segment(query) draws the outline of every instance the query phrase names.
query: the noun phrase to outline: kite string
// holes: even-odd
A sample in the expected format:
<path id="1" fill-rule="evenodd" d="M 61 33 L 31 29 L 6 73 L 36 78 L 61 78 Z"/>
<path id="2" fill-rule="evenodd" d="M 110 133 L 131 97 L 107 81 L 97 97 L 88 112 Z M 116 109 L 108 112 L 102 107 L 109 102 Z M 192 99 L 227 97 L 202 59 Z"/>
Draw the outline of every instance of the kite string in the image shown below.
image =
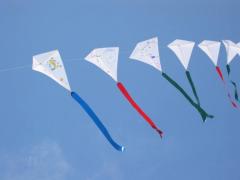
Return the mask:
<path id="1" fill-rule="evenodd" d="M 14 67 L 4 68 L 0 69 L 0 73 L 5 72 L 6 72 L 22 69 L 29 68 L 32 66 L 29 64 L 24 64 L 26 65 L 12 66 Z M 69 62 L 76 61 L 80 59 L 80 57 L 78 58 L 65 59 L 64 62 Z M 121 54 L 126 54 L 130 52 L 125 51 L 121 51 Z"/>
<path id="2" fill-rule="evenodd" d="M 17 66 L 13 67 L 0 69 L 0 74 L 2 72 L 6 72 L 16 70 L 23 69 L 31 67 L 29 64 L 27 65 Z"/>
<path id="3" fill-rule="evenodd" d="M 31 68 L 32 65 L 28 64 L 23 65 L 17 66 L 6 68 L 4 68 L 0 69 L 0 73 L 5 72 L 6 72 L 22 69 Z M 68 59 L 64 62 L 70 62 L 79 60 L 79 58 L 70 58 L 72 59 Z"/>

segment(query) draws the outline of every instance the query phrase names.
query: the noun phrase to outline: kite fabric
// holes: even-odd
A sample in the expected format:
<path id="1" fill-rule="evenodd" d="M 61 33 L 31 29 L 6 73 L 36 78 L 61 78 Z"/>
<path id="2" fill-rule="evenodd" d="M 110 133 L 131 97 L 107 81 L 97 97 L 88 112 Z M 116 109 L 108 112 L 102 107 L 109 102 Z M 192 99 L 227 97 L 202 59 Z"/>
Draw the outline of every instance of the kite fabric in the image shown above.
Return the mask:
<path id="1" fill-rule="evenodd" d="M 158 38 L 156 37 L 153 38 L 146 41 L 140 42 L 136 45 L 136 46 L 129 58 L 131 59 L 140 61 L 150 65 L 157 69 L 157 70 L 162 71 L 161 65 L 160 62 L 160 58 L 158 46 Z"/>
<path id="2" fill-rule="evenodd" d="M 93 121 L 106 138 L 109 142 L 115 149 L 119 151 L 123 151 L 124 147 L 117 144 L 111 137 L 108 131 L 107 130 L 93 111 L 85 101 L 75 92 L 71 91 L 71 90 L 67 77 L 63 63 L 60 54 L 58 50 L 53 50 L 55 51 L 52 51 L 34 56 L 33 57 L 33 64 L 32 69 L 36 71 L 40 72 L 46 75 L 54 80 L 66 89 L 71 92 L 71 97 L 81 105 L 82 107 L 92 119 Z"/>
<path id="3" fill-rule="evenodd" d="M 228 90 L 223 74 L 219 66 L 218 65 L 218 58 L 220 50 L 221 42 L 216 41 L 204 40 L 198 46 L 210 59 L 213 63 L 214 64 L 218 75 L 222 81 L 223 84 L 229 100 L 231 104 L 234 108 L 238 108 L 237 104 L 236 104 Z"/>
<path id="4" fill-rule="evenodd" d="M 184 67 L 186 71 L 188 68 L 188 67 L 190 60 L 191 56 L 195 43 L 191 41 L 181 40 L 177 39 L 175 40 L 167 46 L 176 54 L 176 55 Z"/>
<path id="5" fill-rule="evenodd" d="M 69 91 L 71 91 L 71 90 L 67 77 L 65 70 L 60 54 L 58 50 L 53 50 L 55 51 L 52 51 L 33 56 L 33 60 L 32 69 L 36 71 L 40 72 L 46 75 L 54 80 L 62 86 Z"/>
<path id="6" fill-rule="evenodd" d="M 240 54 L 240 43 L 236 44 L 230 40 L 224 40 L 222 41 L 225 47 L 227 56 L 227 63 L 226 67 L 228 76 L 230 78 L 231 69 L 230 64 L 234 58 L 235 58 L 237 54 Z M 230 79 L 230 81 L 234 88 L 234 94 L 235 100 L 239 102 L 239 98 L 237 85 L 234 81 Z"/>
<path id="7" fill-rule="evenodd" d="M 213 116 L 208 114 L 200 107 L 200 103 L 199 99 L 197 95 L 196 89 L 193 83 L 190 73 L 186 70 L 186 75 L 191 86 L 194 94 L 197 100 L 196 104 L 185 91 L 168 75 L 162 71 L 161 64 L 159 51 L 158 46 L 158 39 L 159 38 L 155 37 L 154 38 L 139 42 L 137 44 L 130 57 L 130 59 L 137 60 L 150 65 L 154 67 L 161 72 L 163 77 L 171 84 L 180 92 L 184 95 L 184 96 L 200 114 L 203 120 L 204 121 L 205 121 L 207 117 L 212 118 L 213 118 Z M 180 40 L 174 42 L 173 47 L 178 52 L 177 55 L 179 57 L 185 68 L 186 69 L 187 69 L 189 62 L 191 54 L 191 52 L 190 52 L 194 45 L 194 43 L 190 43 L 186 41 Z M 179 43 L 185 43 L 185 48 L 189 51 L 183 52 L 179 52 L 183 50 L 174 46 L 176 45 L 177 46 L 181 44 Z"/>
<path id="8" fill-rule="evenodd" d="M 139 106 L 133 99 L 130 95 L 127 90 L 121 82 L 118 82 L 117 75 L 118 56 L 119 52 L 119 48 L 117 47 L 109 47 L 107 48 L 98 48 L 91 51 L 85 58 L 88 62 L 90 62 L 95 65 L 101 69 L 114 79 L 117 84 L 117 86 L 120 91 L 125 97 L 136 111 L 146 120 L 151 127 L 157 131 L 161 138 L 163 136 L 163 132 L 159 129 L 151 119 Z M 160 67 L 158 66 L 158 68 L 162 68 Z M 151 55 L 154 56 L 154 54 Z"/>
<path id="9" fill-rule="evenodd" d="M 119 48 L 117 47 L 113 47 L 109 48 L 100 48 L 92 50 L 92 52 L 85 57 L 85 61 L 86 60 L 96 65 L 116 81 L 117 81 L 117 68 L 118 64 L 117 61 L 119 52 Z"/>

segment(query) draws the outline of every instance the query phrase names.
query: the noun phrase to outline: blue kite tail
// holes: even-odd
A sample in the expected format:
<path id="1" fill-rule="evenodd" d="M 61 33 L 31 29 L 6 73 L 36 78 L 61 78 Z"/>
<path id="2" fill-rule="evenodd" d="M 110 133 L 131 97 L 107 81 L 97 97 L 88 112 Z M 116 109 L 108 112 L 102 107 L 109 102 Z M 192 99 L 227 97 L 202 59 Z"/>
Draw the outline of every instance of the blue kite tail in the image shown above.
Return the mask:
<path id="1" fill-rule="evenodd" d="M 75 92 L 71 92 L 71 95 L 74 100 L 76 100 L 87 113 L 92 119 L 96 125 L 103 134 L 107 139 L 109 142 L 116 150 L 121 151 L 123 152 L 125 148 L 124 147 L 119 145 L 113 140 L 108 131 L 97 116 L 85 101 Z"/>

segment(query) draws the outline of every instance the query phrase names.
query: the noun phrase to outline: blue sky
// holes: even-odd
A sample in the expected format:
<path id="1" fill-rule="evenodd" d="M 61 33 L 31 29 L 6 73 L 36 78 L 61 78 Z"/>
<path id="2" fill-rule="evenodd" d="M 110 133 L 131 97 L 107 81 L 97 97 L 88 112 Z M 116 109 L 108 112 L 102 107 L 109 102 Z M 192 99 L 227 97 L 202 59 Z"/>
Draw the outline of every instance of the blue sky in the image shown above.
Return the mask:
<path id="1" fill-rule="evenodd" d="M 186 0 L 105 0 L 97 1 L 90 0 L 56 1 L 5 0 L 0 2 L 0 68 L 2 69 L 31 64 L 33 55 L 51 50 L 58 49 L 61 53 L 72 89 L 78 92 L 91 106 L 102 120 L 116 141 L 126 147 L 126 151 L 121 153 L 114 150 L 98 130 L 87 115 L 71 97 L 69 93 L 49 78 L 28 68 L 0 73 L 1 90 L 0 97 L 0 179 L 7 180 L 71 180 L 81 179 L 88 180 L 99 180 L 112 179 L 116 180 L 131 179 L 173 180 L 177 179 L 190 180 L 224 180 L 228 179 L 239 180 L 240 143 L 239 139 L 240 111 L 233 109 L 229 103 L 222 84 L 215 71 L 213 64 L 198 48 L 194 49 L 189 67 L 200 97 L 203 107 L 210 113 L 215 115 L 214 119 L 203 123 L 199 115 L 179 93 L 161 76 L 160 72 L 151 67 L 139 62 L 129 60 L 128 57 L 137 42 L 156 36 L 159 36 L 159 45 L 163 70 L 176 79 L 187 91 L 192 92 L 184 74 L 184 70 L 175 55 L 165 46 L 176 38 L 196 41 L 198 43 L 205 39 L 217 40 L 228 39 L 238 42 L 240 29 L 238 22 L 238 12 L 240 4 L 238 0 L 204 0 L 200 1 Z M 166 134 L 162 140 L 131 107 L 118 90 L 114 81 L 99 69 L 88 62 L 84 61 L 84 57 L 95 47 L 120 46 L 120 51 L 118 76 L 138 103 L 152 118 Z M 240 83 L 239 69 L 240 65 L 238 56 L 232 63 L 232 77 Z M 226 61 L 226 54 L 222 45 L 220 56 L 220 66 L 224 69 Z"/>

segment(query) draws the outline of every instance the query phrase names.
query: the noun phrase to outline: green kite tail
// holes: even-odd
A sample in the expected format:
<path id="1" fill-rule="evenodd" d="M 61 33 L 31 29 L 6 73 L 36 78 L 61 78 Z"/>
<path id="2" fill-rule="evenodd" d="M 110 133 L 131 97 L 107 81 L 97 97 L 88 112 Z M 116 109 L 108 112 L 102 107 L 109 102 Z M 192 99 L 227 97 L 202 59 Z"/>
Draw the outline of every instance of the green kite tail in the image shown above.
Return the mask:
<path id="1" fill-rule="evenodd" d="M 236 83 L 233 81 L 231 81 L 231 82 L 234 87 L 234 94 L 235 100 L 239 102 L 239 98 L 238 94 L 237 87 Z"/>
<path id="2" fill-rule="evenodd" d="M 190 72 L 188 71 L 186 71 L 186 75 L 188 80 L 190 84 L 194 95 L 197 101 L 197 103 L 200 107 L 200 102 L 199 98 L 197 94 L 197 92 L 192 79 L 191 76 Z"/>
<path id="3" fill-rule="evenodd" d="M 230 65 L 227 64 L 226 67 L 228 75 L 229 76 L 231 72 Z"/>
<path id="4" fill-rule="evenodd" d="M 180 85 L 169 76 L 166 73 L 162 72 L 162 76 L 168 81 L 177 89 L 178 89 L 178 91 L 182 93 L 182 94 L 190 103 L 200 114 L 202 118 L 203 122 L 205 122 L 206 118 L 212 118 L 215 116 L 211 115 L 209 115 L 205 110 L 204 111 L 200 105 L 195 103 L 191 98 L 184 90 Z"/>
<path id="5" fill-rule="evenodd" d="M 236 82 L 235 82 L 231 80 L 231 84 L 233 85 L 234 89 L 234 96 L 236 101 L 240 102 L 239 99 L 238 91 Z M 229 79 L 230 77 L 231 69 L 229 64 L 227 64 L 226 67 L 228 75 Z"/>

